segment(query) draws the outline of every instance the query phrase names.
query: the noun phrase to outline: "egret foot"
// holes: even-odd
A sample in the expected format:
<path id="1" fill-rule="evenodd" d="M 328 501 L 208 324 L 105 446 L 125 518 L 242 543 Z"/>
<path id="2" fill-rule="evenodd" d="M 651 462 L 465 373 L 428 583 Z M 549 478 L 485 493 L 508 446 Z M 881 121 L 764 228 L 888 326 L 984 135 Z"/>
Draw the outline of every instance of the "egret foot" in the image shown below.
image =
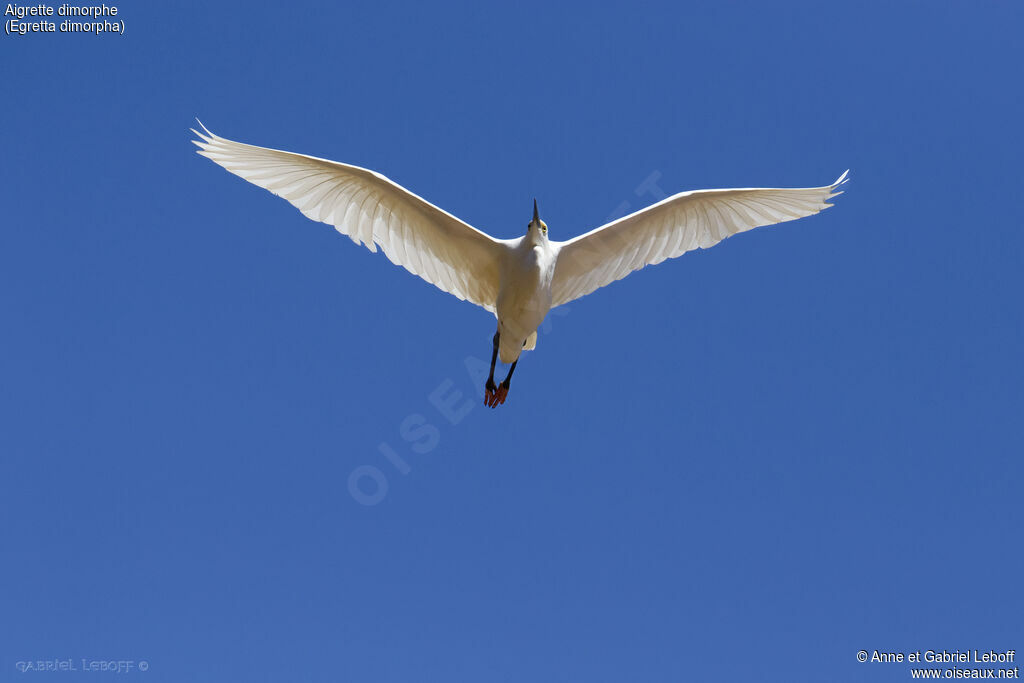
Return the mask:
<path id="1" fill-rule="evenodd" d="M 493 377 L 490 377 L 485 384 L 485 393 L 484 404 L 492 408 L 497 405 L 497 397 L 498 387 L 494 384 Z"/>
<path id="2" fill-rule="evenodd" d="M 493 345 L 489 376 L 485 384 L 485 393 L 484 404 L 492 408 L 496 408 L 496 406 L 505 402 L 509 389 L 511 377 L 516 367 L 518 360 L 513 361 L 506 377 L 500 385 L 495 386 L 493 376 L 499 348 L 500 335 L 496 332 L 492 341 Z"/>
<path id="3" fill-rule="evenodd" d="M 494 395 L 494 399 L 490 405 L 493 408 L 500 404 L 504 404 L 509 391 L 511 378 L 514 372 L 518 362 L 518 358 L 511 365 L 508 373 L 506 377 L 498 387 Z"/>
<path id="4" fill-rule="evenodd" d="M 499 404 L 504 404 L 509 390 L 509 384 L 506 382 L 502 382 L 497 388 L 495 395 L 495 402 L 491 405 L 492 408 Z"/>

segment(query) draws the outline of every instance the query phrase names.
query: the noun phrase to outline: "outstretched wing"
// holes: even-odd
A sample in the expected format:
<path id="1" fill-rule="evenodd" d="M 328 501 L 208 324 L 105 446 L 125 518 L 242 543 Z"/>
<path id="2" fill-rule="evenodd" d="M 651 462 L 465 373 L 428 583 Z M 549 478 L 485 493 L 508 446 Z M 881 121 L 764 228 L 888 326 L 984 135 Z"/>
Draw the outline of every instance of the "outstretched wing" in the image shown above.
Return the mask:
<path id="1" fill-rule="evenodd" d="M 333 225 L 338 231 L 375 253 L 378 244 L 388 259 L 448 293 L 493 311 L 498 294 L 501 243 L 377 173 L 358 167 L 314 157 L 234 142 L 213 134 L 200 123 L 204 132 L 193 131 L 201 140 L 192 141 L 200 148 L 199 153 L 244 179 L 286 199 L 310 219 Z"/>
<path id="2" fill-rule="evenodd" d="M 782 189 L 758 188 L 690 191 L 681 193 L 566 242 L 556 243 L 558 253 L 553 282 L 553 306 L 561 305 L 586 295 L 637 270 L 698 248 L 709 248 L 729 236 L 761 226 L 783 222 L 814 214 L 830 206 L 827 200 L 842 193 L 836 189 L 847 181 L 848 170 L 831 185 L 816 188 Z"/>

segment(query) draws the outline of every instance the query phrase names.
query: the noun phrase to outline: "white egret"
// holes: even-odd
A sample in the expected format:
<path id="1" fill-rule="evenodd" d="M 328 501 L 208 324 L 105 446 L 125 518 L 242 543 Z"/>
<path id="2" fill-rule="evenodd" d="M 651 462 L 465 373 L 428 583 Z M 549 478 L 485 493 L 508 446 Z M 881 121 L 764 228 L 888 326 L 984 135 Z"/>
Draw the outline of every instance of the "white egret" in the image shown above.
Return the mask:
<path id="1" fill-rule="evenodd" d="M 485 404 L 494 407 L 505 402 L 514 370 L 522 351 L 535 349 L 538 327 L 549 310 L 588 294 L 639 269 L 699 248 L 707 248 L 736 233 L 819 213 L 847 179 L 847 172 L 828 186 L 794 189 L 758 188 L 685 191 L 565 242 L 549 240 L 547 224 L 540 219 L 536 201 L 524 236 L 513 239 L 494 239 L 374 171 L 333 161 L 239 143 L 215 135 L 200 124 L 204 132 L 194 131 L 199 152 L 234 174 L 289 201 L 311 220 L 327 223 L 374 253 L 379 245 L 389 260 L 450 294 L 491 311 L 497 318 L 489 376 L 485 386 Z M 498 357 L 510 366 L 506 378 L 497 386 L 494 381 L 495 362 Z"/>

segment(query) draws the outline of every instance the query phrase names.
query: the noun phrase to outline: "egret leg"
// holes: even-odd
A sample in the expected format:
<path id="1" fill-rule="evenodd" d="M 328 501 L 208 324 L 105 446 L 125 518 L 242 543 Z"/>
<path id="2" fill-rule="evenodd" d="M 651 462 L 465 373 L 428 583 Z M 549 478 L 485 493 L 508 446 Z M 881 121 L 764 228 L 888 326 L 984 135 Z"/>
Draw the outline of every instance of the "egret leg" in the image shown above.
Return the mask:
<path id="1" fill-rule="evenodd" d="M 496 395 L 498 388 L 494 382 L 494 377 L 495 365 L 498 353 L 500 336 L 499 332 L 496 332 L 493 338 L 493 348 L 490 366 L 489 376 L 485 384 L 485 393 L 484 404 L 494 408 L 497 404 Z"/>
<path id="2" fill-rule="evenodd" d="M 512 363 L 506 377 L 497 388 L 495 399 L 495 403 L 491 406 L 494 407 L 498 404 L 502 404 L 505 402 L 510 386 L 510 382 L 518 361 L 518 359 Z"/>

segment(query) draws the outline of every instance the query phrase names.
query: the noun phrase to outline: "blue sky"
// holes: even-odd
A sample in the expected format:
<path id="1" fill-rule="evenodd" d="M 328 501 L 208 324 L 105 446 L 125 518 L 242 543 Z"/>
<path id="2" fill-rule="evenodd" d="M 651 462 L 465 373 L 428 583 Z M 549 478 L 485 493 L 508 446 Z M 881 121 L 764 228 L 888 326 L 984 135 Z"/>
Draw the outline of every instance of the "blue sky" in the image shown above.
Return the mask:
<path id="1" fill-rule="evenodd" d="M 1022 276 L 1020 10 L 1019 3 L 548 4 L 227 3 L 122 4 L 126 35 L 6 35 L 1 38 L 4 226 L 0 233 L 0 423 L 0 680 L 275 681 L 904 681 L 910 665 L 857 663 L 857 650 L 1024 649 L 1021 540 Z M 470 371 L 489 356 L 493 316 L 444 294 L 193 153 L 187 130 L 195 116 L 225 137 L 370 166 L 494 236 L 518 236 L 537 197 L 554 239 L 566 239 L 656 198 L 638 188 L 652 176 L 665 193 L 708 187 L 823 185 L 850 167 L 852 180 L 832 210 L 808 219 L 755 231 L 634 275 L 556 312 L 518 368 L 508 402 L 494 412 L 476 403 L 482 388 Z M 360 505 L 349 492 L 350 473 L 375 468 L 388 484 L 377 505 Z M 117 675 L 81 671 L 83 660 L 146 660 L 149 670 Z M 20 673 L 18 662 L 71 658 L 78 673 Z M 469 410 L 453 424 L 431 395 Z"/>

